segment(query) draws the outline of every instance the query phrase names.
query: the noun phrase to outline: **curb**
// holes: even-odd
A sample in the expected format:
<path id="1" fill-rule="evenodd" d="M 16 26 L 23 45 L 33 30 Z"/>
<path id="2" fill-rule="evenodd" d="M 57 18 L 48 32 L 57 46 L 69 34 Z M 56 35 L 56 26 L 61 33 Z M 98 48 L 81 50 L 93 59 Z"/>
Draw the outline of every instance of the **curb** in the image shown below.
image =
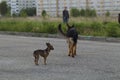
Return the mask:
<path id="1" fill-rule="evenodd" d="M 58 34 L 53 34 L 41 33 L 37 33 L 23 32 L 16 32 L 4 31 L 0 31 L 0 34 L 5 35 L 13 35 L 24 36 L 28 37 L 26 36 L 35 37 L 42 37 L 55 38 L 64 38 L 62 35 Z M 115 42 L 119 43 L 120 42 L 120 38 L 104 37 L 100 37 L 88 36 L 83 36 L 79 35 L 78 38 L 80 40 L 85 40 L 94 41 L 107 42 Z"/>
<path id="2" fill-rule="evenodd" d="M 120 42 L 120 38 L 116 38 L 108 37 L 99 37 L 87 36 L 79 36 L 79 39 L 84 40 L 95 41 L 108 42 L 115 42 L 119 43 Z"/>

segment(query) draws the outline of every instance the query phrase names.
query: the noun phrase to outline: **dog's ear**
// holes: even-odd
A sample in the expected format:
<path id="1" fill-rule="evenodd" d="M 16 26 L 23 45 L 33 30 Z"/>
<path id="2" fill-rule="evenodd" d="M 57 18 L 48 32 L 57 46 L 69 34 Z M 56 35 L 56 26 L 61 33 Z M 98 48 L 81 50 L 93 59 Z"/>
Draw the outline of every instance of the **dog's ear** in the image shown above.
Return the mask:
<path id="1" fill-rule="evenodd" d="M 70 27 L 74 27 L 74 23 L 73 25 Z"/>
<path id="2" fill-rule="evenodd" d="M 68 28 L 68 29 L 72 27 L 67 23 L 66 24 Z"/>
<path id="3" fill-rule="evenodd" d="M 51 45 L 49 44 L 51 43 L 46 43 L 47 46 Z"/>

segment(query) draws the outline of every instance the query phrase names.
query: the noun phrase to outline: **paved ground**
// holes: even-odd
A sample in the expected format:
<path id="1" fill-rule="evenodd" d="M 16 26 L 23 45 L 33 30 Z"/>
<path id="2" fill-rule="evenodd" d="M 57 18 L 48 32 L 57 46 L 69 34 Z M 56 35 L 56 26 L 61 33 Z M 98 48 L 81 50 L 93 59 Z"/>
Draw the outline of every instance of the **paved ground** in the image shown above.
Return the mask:
<path id="1" fill-rule="evenodd" d="M 0 80 L 120 80 L 120 43 L 107 43 L 103 42 L 87 41 L 81 41 L 83 40 L 78 41 L 78 43 L 77 56 L 74 58 L 68 57 L 67 54 L 67 47 L 66 40 L 64 39 L 47 38 L 29 37 L 16 36 L 0 35 Z M 33 60 L 34 62 L 32 55 L 33 51 L 39 48 L 43 49 L 46 48 L 45 42 L 51 42 L 56 50 L 52 51 L 48 57 L 47 61 L 47 65 L 43 65 L 43 60 L 41 57 L 39 61 L 39 66 L 35 66 Z"/>

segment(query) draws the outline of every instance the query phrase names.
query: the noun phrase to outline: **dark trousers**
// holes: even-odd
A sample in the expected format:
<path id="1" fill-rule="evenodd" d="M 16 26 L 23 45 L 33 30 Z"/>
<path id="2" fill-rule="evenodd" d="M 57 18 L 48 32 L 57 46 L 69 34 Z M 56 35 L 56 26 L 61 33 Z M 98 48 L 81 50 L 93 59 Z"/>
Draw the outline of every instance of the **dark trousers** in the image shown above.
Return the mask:
<path id="1" fill-rule="evenodd" d="M 67 17 L 63 17 L 63 21 L 64 23 L 68 23 L 68 18 Z"/>

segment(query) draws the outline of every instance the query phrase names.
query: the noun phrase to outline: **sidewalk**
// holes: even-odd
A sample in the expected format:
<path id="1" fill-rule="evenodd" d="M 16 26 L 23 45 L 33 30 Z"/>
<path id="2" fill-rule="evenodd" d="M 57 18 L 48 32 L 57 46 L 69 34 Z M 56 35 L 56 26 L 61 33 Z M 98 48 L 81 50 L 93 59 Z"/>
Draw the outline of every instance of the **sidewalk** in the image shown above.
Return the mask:
<path id="1" fill-rule="evenodd" d="M 62 35 L 58 34 L 53 34 L 41 33 L 37 33 L 23 32 L 16 32 L 4 31 L 0 31 L 0 34 L 7 35 L 14 35 L 25 36 L 38 37 L 42 37 L 55 38 L 64 38 Z M 100 37 L 88 36 L 83 36 L 79 35 L 79 40 L 84 40 L 95 41 L 108 42 L 118 42 L 119 43 L 120 42 L 120 38 L 104 37 Z"/>

